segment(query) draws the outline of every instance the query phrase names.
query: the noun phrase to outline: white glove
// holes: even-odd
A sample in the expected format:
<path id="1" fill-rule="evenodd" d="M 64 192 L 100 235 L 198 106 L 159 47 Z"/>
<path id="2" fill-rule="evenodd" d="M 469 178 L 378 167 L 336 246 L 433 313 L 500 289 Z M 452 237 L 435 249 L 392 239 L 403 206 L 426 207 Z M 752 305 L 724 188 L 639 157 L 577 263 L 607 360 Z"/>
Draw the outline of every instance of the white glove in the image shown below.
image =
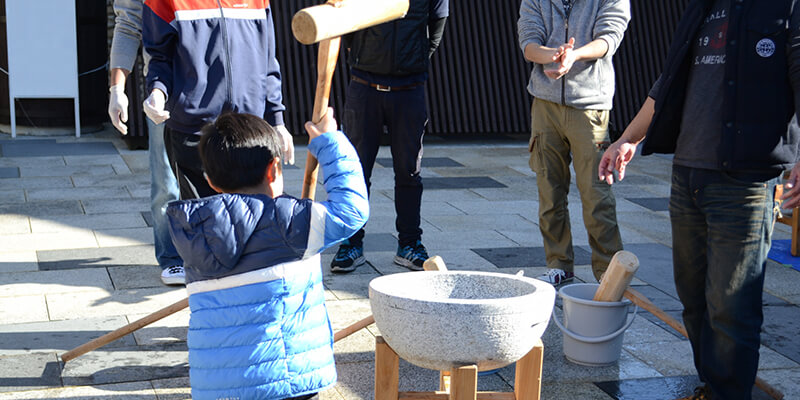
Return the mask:
<path id="1" fill-rule="evenodd" d="M 127 128 L 126 124 L 128 117 L 128 106 L 129 102 L 127 97 L 124 92 L 124 84 L 119 84 L 110 87 L 109 90 L 110 94 L 109 99 L 108 112 L 112 125 L 124 135 L 127 135 Z"/>
<path id="2" fill-rule="evenodd" d="M 166 100 L 165 94 L 160 89 L 153 89 L 151 93 L 143 103 L 143 108 L 146 115 L 157 125 L 162 123 L 170 118 L 170 113 L 164 109 Z"/>
<path id="3" fill-rule="evenodd" d="M 284 164 L 294 165 L 295 162 L 293 138 L 291 134 L 285 126 L 286 125 L 277 125 L 276 128 L 280 135 L 283 143 L 283 156 L 282 156 Z"/>

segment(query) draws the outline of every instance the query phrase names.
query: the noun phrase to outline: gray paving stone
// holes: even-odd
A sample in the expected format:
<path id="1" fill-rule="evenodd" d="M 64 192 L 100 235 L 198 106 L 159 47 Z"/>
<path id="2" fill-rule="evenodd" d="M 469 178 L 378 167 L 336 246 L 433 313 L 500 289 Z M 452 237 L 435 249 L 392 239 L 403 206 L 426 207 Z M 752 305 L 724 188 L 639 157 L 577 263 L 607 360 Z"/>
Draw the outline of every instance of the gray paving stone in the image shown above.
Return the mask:
<path id="1" fill-rule="evenodd" d="M 432 216 L 426 217 L 426 220 L 443 231 L 451 232 L 454 234 L 461 232 L 472 232 L 486 230 L 502 230 L 525 231 L 538 232 L 540 228 L 536 224 L 526 219 L 522 216 L 518 214 L 507 214 L 487 215 L 444 216 Z"/>
<path id="2" fill-rule="evenodd" d="M 785 399 L 800 399 L 800 382 L 797 378 L 800 374 L 800 368 L 793 368 L 789 369 L 767 370 L 759 371 L 758 375 L 768 383 L 783 393 Z"/>
<path id="3" fill-rule="evenodd" d="M 637 256 L 640 266 L 636 273 L 637 277 L 669 295 L 677 298 L 674 281 L 672 258 L 672 252 L 671 248 L 661 244 L 655 243 L 645 243 L 643 244 L 627 244 L 624 246 L 626 250 L 631 252 Z"/>
<path id="4" fill-rule="evenodd" d="M 47 157 L 28 157 L 24 158 L 12 157 L 0 157 L 0 166 L 7 167 L 20 167 L 37 166 L 62 167 L 66 165 L 62 156 L 49 156 Z M 2 153 L 1 149 L 0 153 Z"/>
<path id="5" fill-rule="evenodd" d="M 91 386 L 78 386 L 41 390 L 18 392 L 0 393 L 0 400 L 15 400 L 52 399 L 87 400 L 158 400 L 152 386 L 146 381 L 142 382 L 128 382 L 116 384 Z"/>
<path id="6" fill-rule="evenodd" d="M 472 250 L 499 268 L 521 268 L 535 266 L 547 266 L 545 254 L 543 247 L 507 247 L 505 248 L 473 248 Z M 574 265 L 591 264 L 591 253 L 580 247 L 574 247 Z"/>
<path id="7" fill-rule="evenodd" d="M 94 290 L 111 291 L 113 287 L 106 271 L 99 269 L 91 268 L 87 269 L 77 269 L 66 271 L 41 271 L 0 274 L 0 297 L 10 297 L 22 295 L 53 294 L 58 293 L 81 292 Z"/>
<path id="8" fill-rule="evenodd" d="M 0 167 L 0 179 L 14 178 L 18 178 L 20 177 L 19 168 L 17 167 Z"/>
<path id="9" fill-rule="evenodd" d="M 92 165 L 122 165 L 128 168 L 122 156 L 115 151 L 106 155 L 65 155 L 64 158 L 65 164 L 69 166 Z"/>
<path id="10" fill-rule="evenodd" d="M 102 317 L 135 314 L 148 314 L 173 304 L 188 297 L 184 289 L 164 287 L 132 290 L 117 290 L 111 293 L 99 291 L 76 293 L 68 293 L 48 295 L 47 302 L 50 318 L 54 320 L 81 318 L 97 318 Z"/>
<path id="11" fill-rule="evenodd" d="M 12 214 L 0 214 L 0 228 L 1 226 L 0 235 L 7 235 L 26 234 L 31 232 L 30 221 L 26 215 Z"/>
<path id="12" fill-rule="evenodd" d="M 28 200 L 33 201 L 69 200 L 120 198 L 131 195 L 125 187 L 103 188 L 87 187 L 85 188 L 71 188 L 49 189 L 27 189 Z"/>
<path id="13" fill-rule="evenodd" d="M 184 377 L 188 376 L 188 353 L 185 344 L 172 344 L 161 346 L 110 349 L 103 348 L 90 352 L 67 363 L 64 368 L 62 375 L 64 386 L 79 385 L 90 385 Z"/>
<path id="14" fill-rule="evenodd" d="M 61 382 L 61 368 L 55 354 L 53 353 L 37 353 L 28 355 L 0 357 L 0 392 L 10 392 L 26 390 L 32 390 L 49 387 L 60 386 Z"/>
<path id="15" fill-rule="evenodd" d="M 800 278 L 800 271 L 788 267 L 777 263 L 768 259 L 765 275 L 765 282 L 764 286 L 766 291 L 781 298 L 786 299 L 792 296 L 796 296 L 800 295 L 800 287 L 797 283 Z"/>
<path id="16" fill-rule="evenodd" d="M 154 222 L 152 212 L 148 211 L 144 211 L 146 212 L 140 212 L 141 215 L 145 222 L 148 227 L 153 227 Z"/>
<path id="17" fill-rule="evenodd" d="M 64 231 L 64 225 L 71 228 L 96 229 L 107 229 L 122 228 L 145 227 L 147 226 L 141 214 L 136 212 L 126 213 L 100 214 L 82 215 L 55 216 L 46 218 L 32 218 L 30 222 L 31 226 L 32 232 L 37 233 L 55 232 Z"/>
<path id="18" fill-rule="evenodd" d="M 454 177 L 432 178 L 428 178 L 424 180 L 424 186 L 425 190 L 458 189 L 494 188 L 502 188 L 507 186 L 487 176 L 476 176 L 474 177 Z"/>
<path id="19" fill-rule="evenodd" d="M 151 324 L 132 333 L 138 346 L 146 346 L 161 345 L 187 341 L 188 324 L 190 316 L 190 312 L 188 308 L 184 309 Z M 128 319 L 131 323 L 149 315 L 149 314 L 137 314 L 129 315 Z"/>
<path id="20" fill-rule="evenodd" d="M 460 249 L 465 250 L 476 248 L 491 248 L 510 247 L 516 244 L 514 242 L 498 232 L 489 230 L 484 231 L 462 232 L 423 232 L 422 240 L 429 252 L 433 251 L 456 250 Z"/>
<path id="21" fill-rule="evenodd" d="M 102 248 L 109 247 L 138 246 L 145 245 L 152 245 L 154 242 L 153 232 L 152 228 L 145 227 L 139 228 L 109 229 L 96 230 L 94 232 L 97 239 L 98 246 Z"/>
<path id="22" fill-rule="evenodd" d="M 1 186 L 6 189 L 18 189 L 41 188 L 68 188 L 75 187 L 69 177 L 35 177 L 33 178 L 27 178 L 7 179 L 0 181 Z"/>
<path id="23" fill-rule="evenodd" d="M 647 360 L 646 363 L 660 373 L 667 376 L 680 375 L 690 375 L 696 373 L 694 365 L 691 361 L 693 359 L 691 347 L 689 341 L 671 340 L 666 342 L 634 343 L 630 343 L 623 346 L 625 350 L 641 360 Z"/>
<path id="24" fill-rule="evenodd" d="M 0 273 L 19 272 L 34 271 L 38 270 L 38 264 L 35 251 L 10 251 L 6 252 L 0 252 Z M 0 225 L 2 225 L 2 216 L 0 216 Z"/>
<path id="25" fill-rule="evenodd" d="M 74 249 L 41 251 L 37 252 L 40 270 L 56 270 L 86 268 L 100 268 L 122 266 L 128 266 L 157 265 L 152 246 L 124 246 L 116 247 Z"/>
<path id="26" fill-rule="evenodd" d="M 4 204 L 13 203 L 25 203 L 26 199 L 24 190 L 20 189 L 14 189 L 10 190 L 0 190 L 0 203 L 6 203 Z M 0 183 L 2 183 L 2 180 L 0 180 Z"/>
<path id="27" fill-rule="evenodd" d="M 795 362 L 800 363 L 800 338 L 797 333 L 800 332 L 800 307 L 792 305 L 790 306 L 767 306 L 763 308 L 764 314 L 764 322 L 762 328 L 761 340 L 762 344 L 767 346 Z"/>
<path id="28" fill-rule="evenodd" d="M 147 185 L 149 190 L 150 180 L 149 172 L 145 173 L 131 174 L 123 178 L 117 175 L 95 176 L 80 175 L 72 178 L 75 187 L 120 187 L 124 186 L 129 187 L 140 185 Z"/>
<path id="29" fill-rule="evenodd" d="M 53 168 L 48 166 L 26 166 L 20 167 L 20 176 L 24 178 L 33 177 L 54 177 L 65 176 L 88 175 L 116 175 L 116 173 L 110 165 L 88 166 L 65 166 L 57 168 Z"/>
<path id="30" fill-rule="evenodd" d="M 55 250 L 77 248 L 93 248 L 97 246 L 97 242 L 93 232 L 83 229 L 73 229 L 69 231 L 52 233 L 37 233 L 10 235 L 6 235 L 3 241 L 0 241 L 0 252 L 7 251 L 21 251 L 39 249 Z"/>
<path id="31" fill-rule="evenodd" d="M 179 378 L 160 379 L 151 381 L 153 387 L 159 400 L 183 400 L 191 398 L 191 390 L 188 376 Z"/>
<path id="32" fill-rule="evenodd" d="M 646 318 L 643 318 L 642 315 L 637 315 L 634 321 L 631 325 L 625 332 L 623 338 L 623 344 L 635 345 L 645 343 L 668 343 L 674 341 L 686 341 L 677 337 L 662 327 Z M 643 313 L 645 310 L 639 309 L 638 313 Z M 629 310 L 633 311 L 633 306 L 630 306 Z"/>
<path id="33" fill-rule="evenodd" d="M 61 353 L 72 349 L 128 324 L 128 320 L 121 316 L 111 316 L 113 317 L 77 319 L 19 324 L 0 325 L 0 355 L 18 355 L 36 353 Z M 104 346 L 104 348 L 112 348 L 136 345 L 132 335 L 127 335 Z"/>
<path id="34" fill-rule="evenodd" d="M 0 320 L 5 324 L 18 324 L 45 321 L 49 321 L 48 311 L 44 295 L 24 295 L 26 296 L 4 297 L 0 297 Z"/>
<path id="35" fill-rule="evenodd" d="M 99 214 L 125 212 L 139 212 L 150 211 L 150 202 L 149 198 L 131 198 L 128 196 L 123 198 L 95 199 L 82 200 L 81 203 L 86 214 Z"/>
<path id="36" fill-rule="evenodd" d="M 161 287 L 163 284 L 160 279 L 161 269 L 158 265 L 143 265 L 139 266 L 107 267 L 108 274 L 111 278 L 114 288 L 118 290 L 123 289 L 133 289 L 157 287 Z"/>
<path id="37" fill-rule="evenodd" d="M 144 173 L 149 172 L 150 168 L 149 161 L 149 156 L 147 152 L 140 153 L 121 154 L 121 156 L 130 170 L 134 173 Z"/>
<path id="38" fill-rule="evenodd" d="M 421 165 L 424 168 L 429 168 L 454 167 L 463 167 L 463 165 L 452 159 L 448 157 L 423 157 Z M 392 158 L 385 158 L 381 157 L 376 159 L 376 163 L 386 168 L 393 168 L 393 163 Z"/>
<path id="39" fill-rule="evenodd" d="M 671 226 L 667 213 L 661 213 L 642 211 L 644 212 L 617 212 L 617 219 L 620 226 L 632 229 L 649 238 L 654 242 L 660 243 L 666 246 L 672 246 Z"/>
<path id="40" fill-rule="evenodd" d="M 363 298 L 367 297 L 369 281 L 381 275 L 376 273 L 372 274 L 365 274 L 328 274 L 324 276 L 324 284 L 327 290 L 330 290 L 337 298 L 341 300 Z"/>
<path id="41" fill-rule="evenodd" d="M 63 216 L 66 215 L 78 215 L 83 214 L 83 209 L 78 201 L 72 200 L 49 200 L 45 201 L 35 201 L 19 204 L 8 204 L 0 203 L 0 215 L 13 214 L 23 215 L 33 217 Z"/>
<path id="42" fill-rule="evenodd" d="M 690 375 L 685 376 L 679 376 L 656 378 L 635 379 L 629 380 L 599 382 L 594 384 L 615 399 L 622 400 L 642 400 L 673 399 L 682 398 L 693 393 L 694 388 L 702 384 L 696 376 Z"/>
<path id="43" fill-rule="evenodd" d="M 508 214 L 516 215 L 520 214 L 531 215 L 536 215 L 538 211 L 538 201 L 534 200 L 500 200 L 485 199 L 474 201 L 465 201 L 455 200 L 450 202 L 451 205 L 465 214 L 470 215 L 485 215 Z"/>

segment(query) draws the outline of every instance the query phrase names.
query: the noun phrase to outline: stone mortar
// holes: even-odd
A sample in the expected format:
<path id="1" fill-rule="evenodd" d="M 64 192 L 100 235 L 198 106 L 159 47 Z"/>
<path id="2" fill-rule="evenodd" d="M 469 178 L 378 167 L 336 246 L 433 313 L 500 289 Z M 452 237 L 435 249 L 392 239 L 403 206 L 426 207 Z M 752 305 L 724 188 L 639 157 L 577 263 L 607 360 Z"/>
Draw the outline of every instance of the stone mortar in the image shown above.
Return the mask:
<path id="1" fill-rule="evenodd" d="M 401 358 L 420 367 L 439 370 L 475 364 L 480 371 L 499 368 L 517 361 L 531 350 L 543 333 L 549 322 L 555 299 L 555 290 L 550 284 L 527 277 L 498 273 L 470 271 L 445 271 L 441 272 L 411 272 L 383 276 L 370 281 L 369 296 L 373 315 L 381 334 L 389 345 Z"/>

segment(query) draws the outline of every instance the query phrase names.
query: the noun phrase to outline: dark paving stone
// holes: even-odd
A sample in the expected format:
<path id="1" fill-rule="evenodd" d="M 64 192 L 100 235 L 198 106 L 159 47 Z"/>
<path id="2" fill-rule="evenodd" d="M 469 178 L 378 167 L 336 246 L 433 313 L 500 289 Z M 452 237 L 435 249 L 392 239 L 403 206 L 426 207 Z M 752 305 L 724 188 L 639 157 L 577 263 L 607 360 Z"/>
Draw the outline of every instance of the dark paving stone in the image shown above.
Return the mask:
<path id="1" fill-rule="evenodd" d="M 423 183 L 425 190 L 434 189 L 464 189 L 487 188 L 506 188 L 507 186 L 487 176 L 476 176 L 474 177 L 453 177 L 433 178 L 427 177 L 423 179 Z"/>
<path id="2" fill-rule="evenodd" d="M 18 178 L 20 177 L 19 168 L 17 167 L 0 167 L 0 178 Z"/>
<path id="3" fill-rule="evenodd" d="M 636 273 L 636 277 L 675 298 L 677 298 L 674 281 L 672 258 L 672 251 L 670 247 L 655 243 L 647 243 L 643 244 L 625 244 L 624 248 L 637 256 L 640 266 Z"/>
<path id="4" fill-rule="evenodd" d="M 70 215 L 84 214 L 83 208 L 78 200 L 53 200 L 51 201 L 37 201 L 24 203 L 8 204 L 0 204 L 0 214 L 15 214 L 36 217 L 61 216 Z"/>
<path id="5" fill-rule="evenodd" d="M 669 202 L 669 198 L 663 197 L 657 198 L 625 198 L 629 201 L 644 207 L 650 210 L 655 211 L 668 211 Z"/>
<path id="6" fill-rule="evenodd" d="M 780 298 L 768 293 L 765 290 L 762 294 L 762 306 L 788 306 L 792 304 Z"/>
<path id="7" fill-rule="evenodd" d="M 138 265 L 157 265 L 154 255 L 153 246 L 146 246 L 129 246 L 59 250 L 37 251 L 37 255 L 39 262 L 39 270 L 60 270 L 84 268 L 99 268 Z"/>
<path id="8" fill-rule="evenodd" d="M 696 376 L 675 376 L 671 377 L 636 379 L 618 381 L 596 382 L 595 385 L 614 399 L 619 400 L 663 400 L 680 398 L 691 395 L 695 387 L 701 384 L 699 380 Z M 752 398 L 755 400 L 766 400 L 772 398 L 759 389 L 753 388 Z"/>
<path id="9" fill-rule="evenodd" d="M 117 149 L 109 142 L 58 143 L 49 141 L 33 140 L 26 140 L 13 143 L 6 143 L 0 144 L 3 157 L 31 157 L 54 156 L 104 155 L 114 155 L 118 154 Z"/>
<path id="10" fill-rule="evenodd" d="M 61 386 L 61 367 L 54 353 L 34 353 L 24 355 L 4 357 L 0 358 L 0 392 L 10 392 L 30 390 Z"/>
<path id="11" fill-rule="evenodd" d="M 148 227 L 153 227 L 154 225 L 152 214 L 152 212 L 148 211 L 144 212 L 140 212 L 145 222 Z"/>
<path id="12" fill-rule="evenodd" d="M 364 252 L 375 252 L 396 251 L 398 243 L 396 238 L 394 235 L 387 233 L 377 233 L 373 234 L 366 234 L 364 238 Z M 324 253 L 329 254 L 335 254 L 338 249 L 338 245 L 325 250 Z"/>
<path id="13" fill-rule="evenodd" d="M 634 289 L 642 294 L 650 300 L 655 305 L 659 308 L 666 311 L 682 311 L 683 307 L 679 300 L 674 296 L 668 294 L 652 286 L 635 286 Z"/>
<path id="14" fill-rule="evenodd" d="M 536 267 L 546 266 L 546 259 L 543 247 L 512 247 L 508 248 L 488 248 L 470 249 L 499 268 L 513 268 Z M 591 253 L 580 247 L 574 247 L 574 253 L 575 257 L 574 262 L 575 265 L 587 265 L 591 264 Z"/>
<path id="15" fill-rule="evenodd" d="M 430 168 L 441 167 L 463 167 L 464 165 L 448 157 L 431 157 L 429 158 L 423 158 L 421 163 L 422 167 Z M 392 168 L 393 166 L 392 158 L 377 158 L 375 162 L 386 168 Z"/>
<path id="16" fill-rule="evenodd" d="M 794 361 L 800 364 L 800 334 L 800 307 L 791 305 L 787 306 L 768 306 L 764 307 L 764 321 L 761 338 L 763 344 Z"/>

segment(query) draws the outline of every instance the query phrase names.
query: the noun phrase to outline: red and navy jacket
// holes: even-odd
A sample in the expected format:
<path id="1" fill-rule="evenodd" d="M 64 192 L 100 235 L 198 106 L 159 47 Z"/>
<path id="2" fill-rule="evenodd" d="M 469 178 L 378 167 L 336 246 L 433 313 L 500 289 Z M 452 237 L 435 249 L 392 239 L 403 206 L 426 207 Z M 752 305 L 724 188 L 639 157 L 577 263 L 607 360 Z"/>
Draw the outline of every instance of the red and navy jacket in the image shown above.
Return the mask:
<path id="1" fill-rule="evenodd" d="M 283 111 L 280 68 L 276 58 L 274 26 L 268 0 L 145 0 L 143 12 L 143 44 L 150 57 L 146 81 L 148 92 L 160 88 L 167 96 L 166 110 L 171 113 L 166 125 L 176 131 L 198 134 L 205 124 L 213 121 L 223 112 L 232 111 L 261 116 L 273 126 L 283 124 Z"/>

